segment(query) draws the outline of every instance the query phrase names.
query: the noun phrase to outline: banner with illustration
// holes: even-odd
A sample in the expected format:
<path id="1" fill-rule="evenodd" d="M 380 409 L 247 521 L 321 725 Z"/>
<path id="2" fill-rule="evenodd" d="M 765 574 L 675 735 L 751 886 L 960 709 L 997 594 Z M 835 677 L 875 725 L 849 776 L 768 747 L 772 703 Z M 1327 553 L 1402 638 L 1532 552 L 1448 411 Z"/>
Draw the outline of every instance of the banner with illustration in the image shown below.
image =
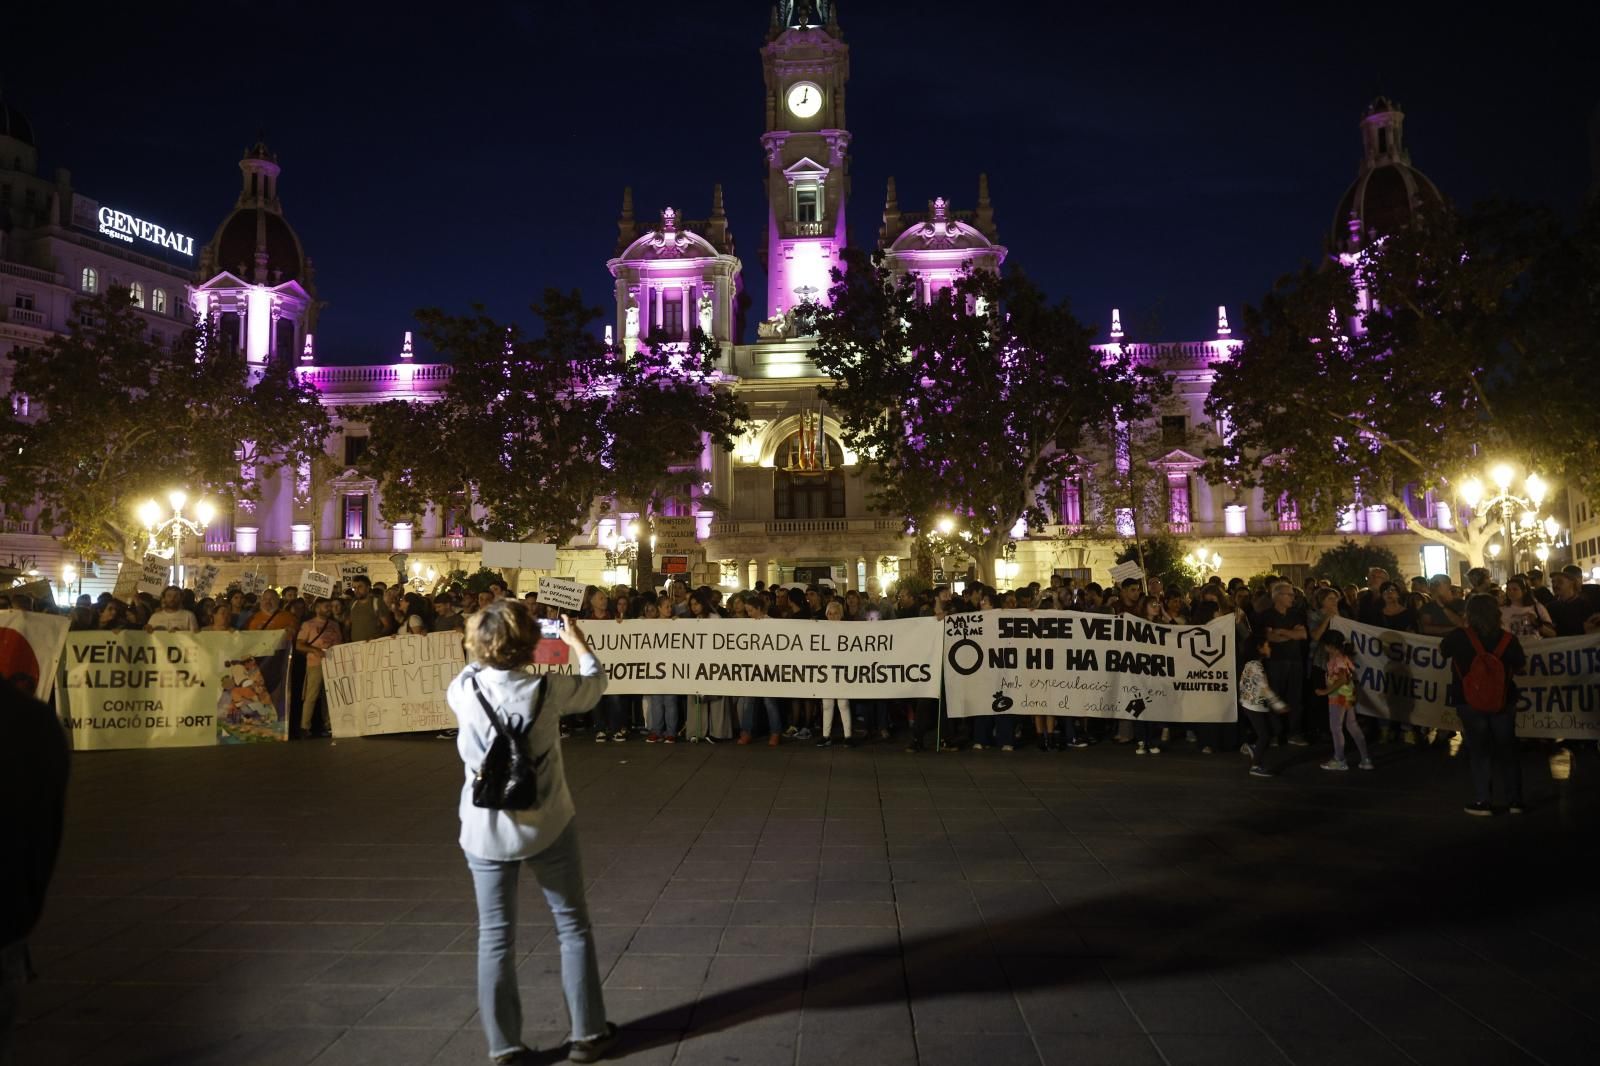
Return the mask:
<path id="1" fill-rule="evenodd" d="M 1100 717 L 1177 723 L 1231 721 L 1235 715 L 1235 624 L 1231 616 L 1202 625 L 1164 625 L 1128 617 L 1061 611 L 987 611 L 948 616 L 944 621 L 943 673 L 948 713 L 953 717 L 979 717 L 994 713 Z"/>
<path id="2" fill-rule="evenodd" d="M 26 692 L 41 700 L 47 700 L 55 683 L 57 668 L 70 622 L 64 616 L 7 609 L 0 612 L 0 682 L 20 691 Z"/>
<path id="3" fill-rule="evenodd" d="M 1441 639 L 1335 619 L 1331 625 L 1348 637 L 1355 650 L 1359 708 L 1362 713 L 1431 728 L 1460 730 L 1460 721 L 1451 703 L 1452 667 L 1440 650 Z M 1516 730 L 1519 736 L 1577 739 L 1600 739 L 1600 633 L 1582 636 L 1521 640 L 1527 667 L 1516 679 L 1520 691 Z"/>
<path id="4" fill-rule="evenodd" d="M 453 630 L 431 634 L 404 634 L 367 641 L 341 644 L 328 649 L 323 662 L 323 680 L 332 732 L 338 738 L 455 728 L 457 723 L 444 697 L 449 684 L 466 664 L 461 635 Z"/>
<path id="5" fill-rule="evenodd" d="M 939 690 L 940 627 L 934 618 L 870 622 L 722 619 L 699 622 L 680 620 L 638 620 L 585 622 L 584 633 L 609 675 L 608 694 L 633 695 L 656 693 L 716 696 L 762 696 L 780 698 L 938 698 Z M 551 672 L 572 672 L 575 663 Z"/>
<path id="6" fill-rule="evenodd" d="M 153 633 L 134 631 L 68 633 L 61 662 L 61 713 L 77 750 L 199 746 L 286 740 L 291 647 L 280 631 Z"/>

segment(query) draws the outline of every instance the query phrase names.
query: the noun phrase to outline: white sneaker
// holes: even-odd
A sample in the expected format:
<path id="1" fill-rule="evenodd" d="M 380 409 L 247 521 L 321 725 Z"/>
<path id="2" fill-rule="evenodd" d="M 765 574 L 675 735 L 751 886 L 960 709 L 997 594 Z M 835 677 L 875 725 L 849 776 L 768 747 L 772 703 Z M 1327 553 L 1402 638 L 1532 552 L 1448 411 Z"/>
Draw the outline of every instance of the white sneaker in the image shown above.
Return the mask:
<path id="1" fill-rule="evenodd" d="M 1135 749 L 1135 755 L 1143 755 L 1147 754 L 1145 742 L 1141 741 L 1137 741 Z"/>
<path id="2" fill-rule="evenodd" d="M 1349 771 L 1349 765 L 1345 762 L 1335 759 L 1331 759 L 1320 764 L 1320 768 L 1326 771 Z"/>
<path id="3" fill-rule="evenodd" d="M 971 744 L 971 751 L 983 751 L 986 747 L 982 744 L 978 743 Z"/>
<path id="4" fill-rule="evenodd" d="M 1375 770 L 1375 767 L 1373 763 L 1370 759 L 1362 759 L 1358 765 L 1359 770 L 1370 771 Z"/>

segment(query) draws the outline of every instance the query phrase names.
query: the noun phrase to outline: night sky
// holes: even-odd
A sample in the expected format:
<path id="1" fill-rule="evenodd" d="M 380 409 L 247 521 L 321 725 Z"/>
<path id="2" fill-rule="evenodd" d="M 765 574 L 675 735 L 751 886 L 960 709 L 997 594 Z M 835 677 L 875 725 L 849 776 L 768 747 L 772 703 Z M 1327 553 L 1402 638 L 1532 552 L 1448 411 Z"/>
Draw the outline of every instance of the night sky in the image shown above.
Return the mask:
<path id="1" fill-rule="evenodd" d="M 605 305 L 622 186 L 632 184 L 639 217 L 654 218 L 665 203 L 700 218 L 721 181 L 755 313 L 764 304 L 763 86 L 759 55 L 769 14 L 761 0 L 705 0 L 699 3 L 462 3 L 423 6 L 258 1 L 72 7 L 71 28 L 48 3 L 8 10 L 0 86 L 33 121 L 45 172 L 65 165 L 81 193 L 208 241 L 239 192 L 237 158 L 260 130 L 280 159 L 285 212 L 314 260 L 325 309 L 317 332 L 319 362 L 354 363 L 392 359 L 417 307 L 463 309 L 476 300 L 502 318 L 525 317 L 528 299 L 545 287 L 580 288 L 592 303 Z M 1186 4 L 1178 14 L 1139 14 L 1126 5 L 847 2 L 839 16 L 852 61 L 847 103 L 852 142 L 851 234 L 857 245 L 874 242 L 889 174 L 907 211 L 943 194 L 959 209 L 973 207 L 979 171 L 988 171 L 1001 239 L 1015 264 L 1102 329 L 1115 304 L 1133 339 L 1197 339 L 1213 335 L 1215 306 L 1256 302 L 1276 277 L 1317 256 L 1339 198 L 1357 171 L 1361 110 L 1381 90 L 1404 106 L 1412 161 L 1457 203 L 1500 195 L 1544 202 L 1572 216 L 1591 186 L 1589 123 L 1600 97 L 1594 22 L 1548 22 L 1545 7 L 1498 8 L 1500 21 L 1449 25 L 1399 4 L 1243 14 Z"/>

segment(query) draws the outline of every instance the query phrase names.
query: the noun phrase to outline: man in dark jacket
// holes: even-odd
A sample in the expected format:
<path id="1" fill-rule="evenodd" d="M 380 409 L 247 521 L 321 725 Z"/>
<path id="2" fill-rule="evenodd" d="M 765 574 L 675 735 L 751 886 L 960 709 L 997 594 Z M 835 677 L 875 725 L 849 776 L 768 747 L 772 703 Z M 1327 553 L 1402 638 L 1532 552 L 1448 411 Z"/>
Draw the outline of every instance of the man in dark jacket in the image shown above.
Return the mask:
<path id="1" fill-rule="evenodd" d="M 50 707 L 9 685 L 0 684 L 0 808 L 6 815 L 0 822 L 0 853 L 7 857 L 0 865 L 0 1063 L 9 1062 L 8 1042 L 18 1011 L 21 987 L 30 976 L 26 939 L 39 919 L 62 836 L 69 753 L 66 736 Z"/>

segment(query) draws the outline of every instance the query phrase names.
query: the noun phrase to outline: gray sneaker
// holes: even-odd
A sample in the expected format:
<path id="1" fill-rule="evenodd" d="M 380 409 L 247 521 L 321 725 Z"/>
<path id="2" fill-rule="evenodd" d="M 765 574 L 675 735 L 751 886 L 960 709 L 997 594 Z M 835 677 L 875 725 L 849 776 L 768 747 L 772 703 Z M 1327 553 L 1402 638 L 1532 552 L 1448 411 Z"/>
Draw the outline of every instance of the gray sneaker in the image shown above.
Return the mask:
<path id="1" fill-rule="evenodd" d="M 615 1045 L 619 1034 L 618 1027 L 613 1023 L 608 1022 L 605 1031 L 602 1035 L 586 1040 L 572 1041 L 568 1049 L 568 1061 L 576 1063 L 593 1063 L 599 1061 Z"/>

